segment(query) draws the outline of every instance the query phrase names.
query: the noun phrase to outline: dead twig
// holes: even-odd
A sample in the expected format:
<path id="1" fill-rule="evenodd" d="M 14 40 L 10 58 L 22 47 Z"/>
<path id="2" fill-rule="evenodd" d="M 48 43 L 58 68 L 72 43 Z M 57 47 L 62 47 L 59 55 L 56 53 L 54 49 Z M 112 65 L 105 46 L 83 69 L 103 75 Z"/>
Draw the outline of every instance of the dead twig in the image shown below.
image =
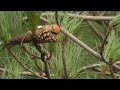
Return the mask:
<path id="1" fill-rule="evenodd" d="M 96 68 L 101 67 L 101 64 L 92 64 L 94 65 L 90 65 L 82 67 L 77 73 L 81 73 L 85 71 L 86 70 Z"/>
<path id="2" fill-rule="evenodd" d="M 109 21 L 113 19 L 115 17 L 113 16 L 86 16 L 74 14 L 65 14 L 68 15 L 70 17 L 77 18 L 81 18 L 85 20 L 89 20 L 102 21 Z M 48 16 L 46 15 L 54 16 L 54 13 L 42 13 L 41 16 Z"/>
<path id="3" fill-rule="evenodd" d="M 61 32 L 68 37 L 73 41 L 86 50 L 95 56 L 96 58 L 101 59 L 100 53 L 99 55 L 96 51 L 95 51 L 89 47 L 81 41 L 75 37 L 75 36 L 71 34 L 66 30 L 63 28 L 61 28 Z"/>
<path id="4" fill-rule="evenodd" d="M 41 20 L 48 24 L 50 24 L 48 19 L 45 18 L 41 16 L 40 19 Z"/>

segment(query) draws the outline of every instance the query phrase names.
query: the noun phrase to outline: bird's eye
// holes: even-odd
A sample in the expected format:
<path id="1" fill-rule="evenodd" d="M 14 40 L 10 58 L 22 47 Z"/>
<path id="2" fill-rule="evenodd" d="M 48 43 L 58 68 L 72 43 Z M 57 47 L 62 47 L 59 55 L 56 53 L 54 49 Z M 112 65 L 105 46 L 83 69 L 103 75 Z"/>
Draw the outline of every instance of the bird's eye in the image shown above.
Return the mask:
<path id="1" fill-rule="evenodd" d="M 56 34 L 52 28 L 51 30 L 49 31 L 53 34 L 57 35 L 57 32 Z"/>
<path id="2" fill-rule="evenodd" d="M 53 25 L 50 31 L 51 33 L 57 35 L 56 31 L 55 33 L 54 30 Z"/>
<path id="3" fill-rule="evenodd" d="M 52 30 L 51 28 L 50 32 L 54 32 L 53 28 Z"/>

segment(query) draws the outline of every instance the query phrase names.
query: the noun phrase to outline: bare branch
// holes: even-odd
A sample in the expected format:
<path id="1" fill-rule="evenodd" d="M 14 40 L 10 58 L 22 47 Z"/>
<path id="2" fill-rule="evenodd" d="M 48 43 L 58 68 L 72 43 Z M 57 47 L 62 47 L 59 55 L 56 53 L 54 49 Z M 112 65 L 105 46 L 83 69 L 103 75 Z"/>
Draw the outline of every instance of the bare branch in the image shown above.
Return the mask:
<path id="1" fill-rule="evenodd" d="M 109 21 L 113 19 L 115 17 L 113 16 L 86 16 L 74 14 L 65 14 L 67 15 L 74 18 L 81 18 L 85 20 L 92 20 L 105 21 Z M 49 15 L 54 16 L 54 13 L 42 13 L 41 16 L 45 16 Z"/>
<path id="2" fill-rule="evenodd" d="M 50 24 L 48 19 L 45 18 L 41 16 L 40 19 L 41 20 L 48 24 Z"/>
<path id="3" fill-rule="evenodd" d="M 84 72 L 86 70 L 96 68 L 101 67 L 101 64 L 92 64 L 94 65 L 90 65 L 82 67 L 78 72 L 79 73 Z"/>
<path id="4" fill-rule="evenodd" d="M 61 32 L 71 39 L 73 41 L 86 50 L 95 56 L 96 58 L 101 59 L 100 53 L 99 55 L 96 51 L 95 51 L 89 47 L 81 41 L 75 37 L 75 36 L 71 34 L 66 30 L 63 28 L 61 28 Z"/>

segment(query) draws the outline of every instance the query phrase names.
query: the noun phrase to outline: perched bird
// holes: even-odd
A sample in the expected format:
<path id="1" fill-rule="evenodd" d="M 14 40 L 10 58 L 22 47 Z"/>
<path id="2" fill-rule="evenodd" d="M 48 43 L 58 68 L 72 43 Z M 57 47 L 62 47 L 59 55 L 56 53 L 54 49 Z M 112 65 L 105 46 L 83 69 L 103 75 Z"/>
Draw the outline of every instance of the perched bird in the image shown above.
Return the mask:
<path id="1" fill-rule="evenodd" d="M 14 37 L 5 44 L 5 47 L 10 48 L 18 44 L 23 43 L 28 43 L 32 41 L 34 38 L 34 40 L 37 44 L 44 43 L 52 43 L 56 41 L 57 40 L 56 36 L 60 33 L 60 27 L 56 24 L 50 24 L 52 25 L 47 25 L 40 27 L 39 27 L 36 29 L 34 34 L 30 31 L 28 31 L 25 33 L 18 35 L 15 37 Z"/>
<path id="2" fill-rule="evenodd" d="M 55 42 L 57 40 L 56 37 L 60 32 L 60 27 L 56 24 L 52 24 L 54 25 L 47 25 L 39 28 L 34 32 L 36 33 L 32 35 L 32 37 L 38 44 L 41 43 L 47 43 L 45 42 L 50 43 Z"/>

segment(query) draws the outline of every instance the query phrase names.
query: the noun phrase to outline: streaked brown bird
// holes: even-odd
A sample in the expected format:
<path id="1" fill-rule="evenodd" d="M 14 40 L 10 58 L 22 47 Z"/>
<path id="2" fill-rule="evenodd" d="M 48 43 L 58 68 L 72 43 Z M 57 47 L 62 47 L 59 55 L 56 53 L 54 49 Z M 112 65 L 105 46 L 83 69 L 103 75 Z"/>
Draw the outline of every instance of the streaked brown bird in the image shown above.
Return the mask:
<path id="1" fill-rule="evenodd" d="M 52 24 L 54 25 L 47 25 L 37 29 L 35 32 L 36 33 L 32 35 L 32 37 L 38 44 L 41 43 L 51 43 L 56 41 L 57 40 L 56 37 L 59 33 L 60 31 L 60 27 L 56 24 Z"/>
<path id="2" fill-rule="evenodd" d="M 5 46 L 8 48 L 10 48 L 16 45 L 17 44 L 24 43 L 28 43 L 32 41 L 34 38 L 34 40 L 37 44 L 44 43 L 52 43 L 56 41 L 57 40 L 56 36 L 60 33 L 60 27 L 56 24 L 52 24 L 50 25 L 46 25 L 36 29 L 34 34 L 30 31 L 27 32 L 16 36 L 17 37 L 14 37 L 10 40 L 7 42 Z"/>

